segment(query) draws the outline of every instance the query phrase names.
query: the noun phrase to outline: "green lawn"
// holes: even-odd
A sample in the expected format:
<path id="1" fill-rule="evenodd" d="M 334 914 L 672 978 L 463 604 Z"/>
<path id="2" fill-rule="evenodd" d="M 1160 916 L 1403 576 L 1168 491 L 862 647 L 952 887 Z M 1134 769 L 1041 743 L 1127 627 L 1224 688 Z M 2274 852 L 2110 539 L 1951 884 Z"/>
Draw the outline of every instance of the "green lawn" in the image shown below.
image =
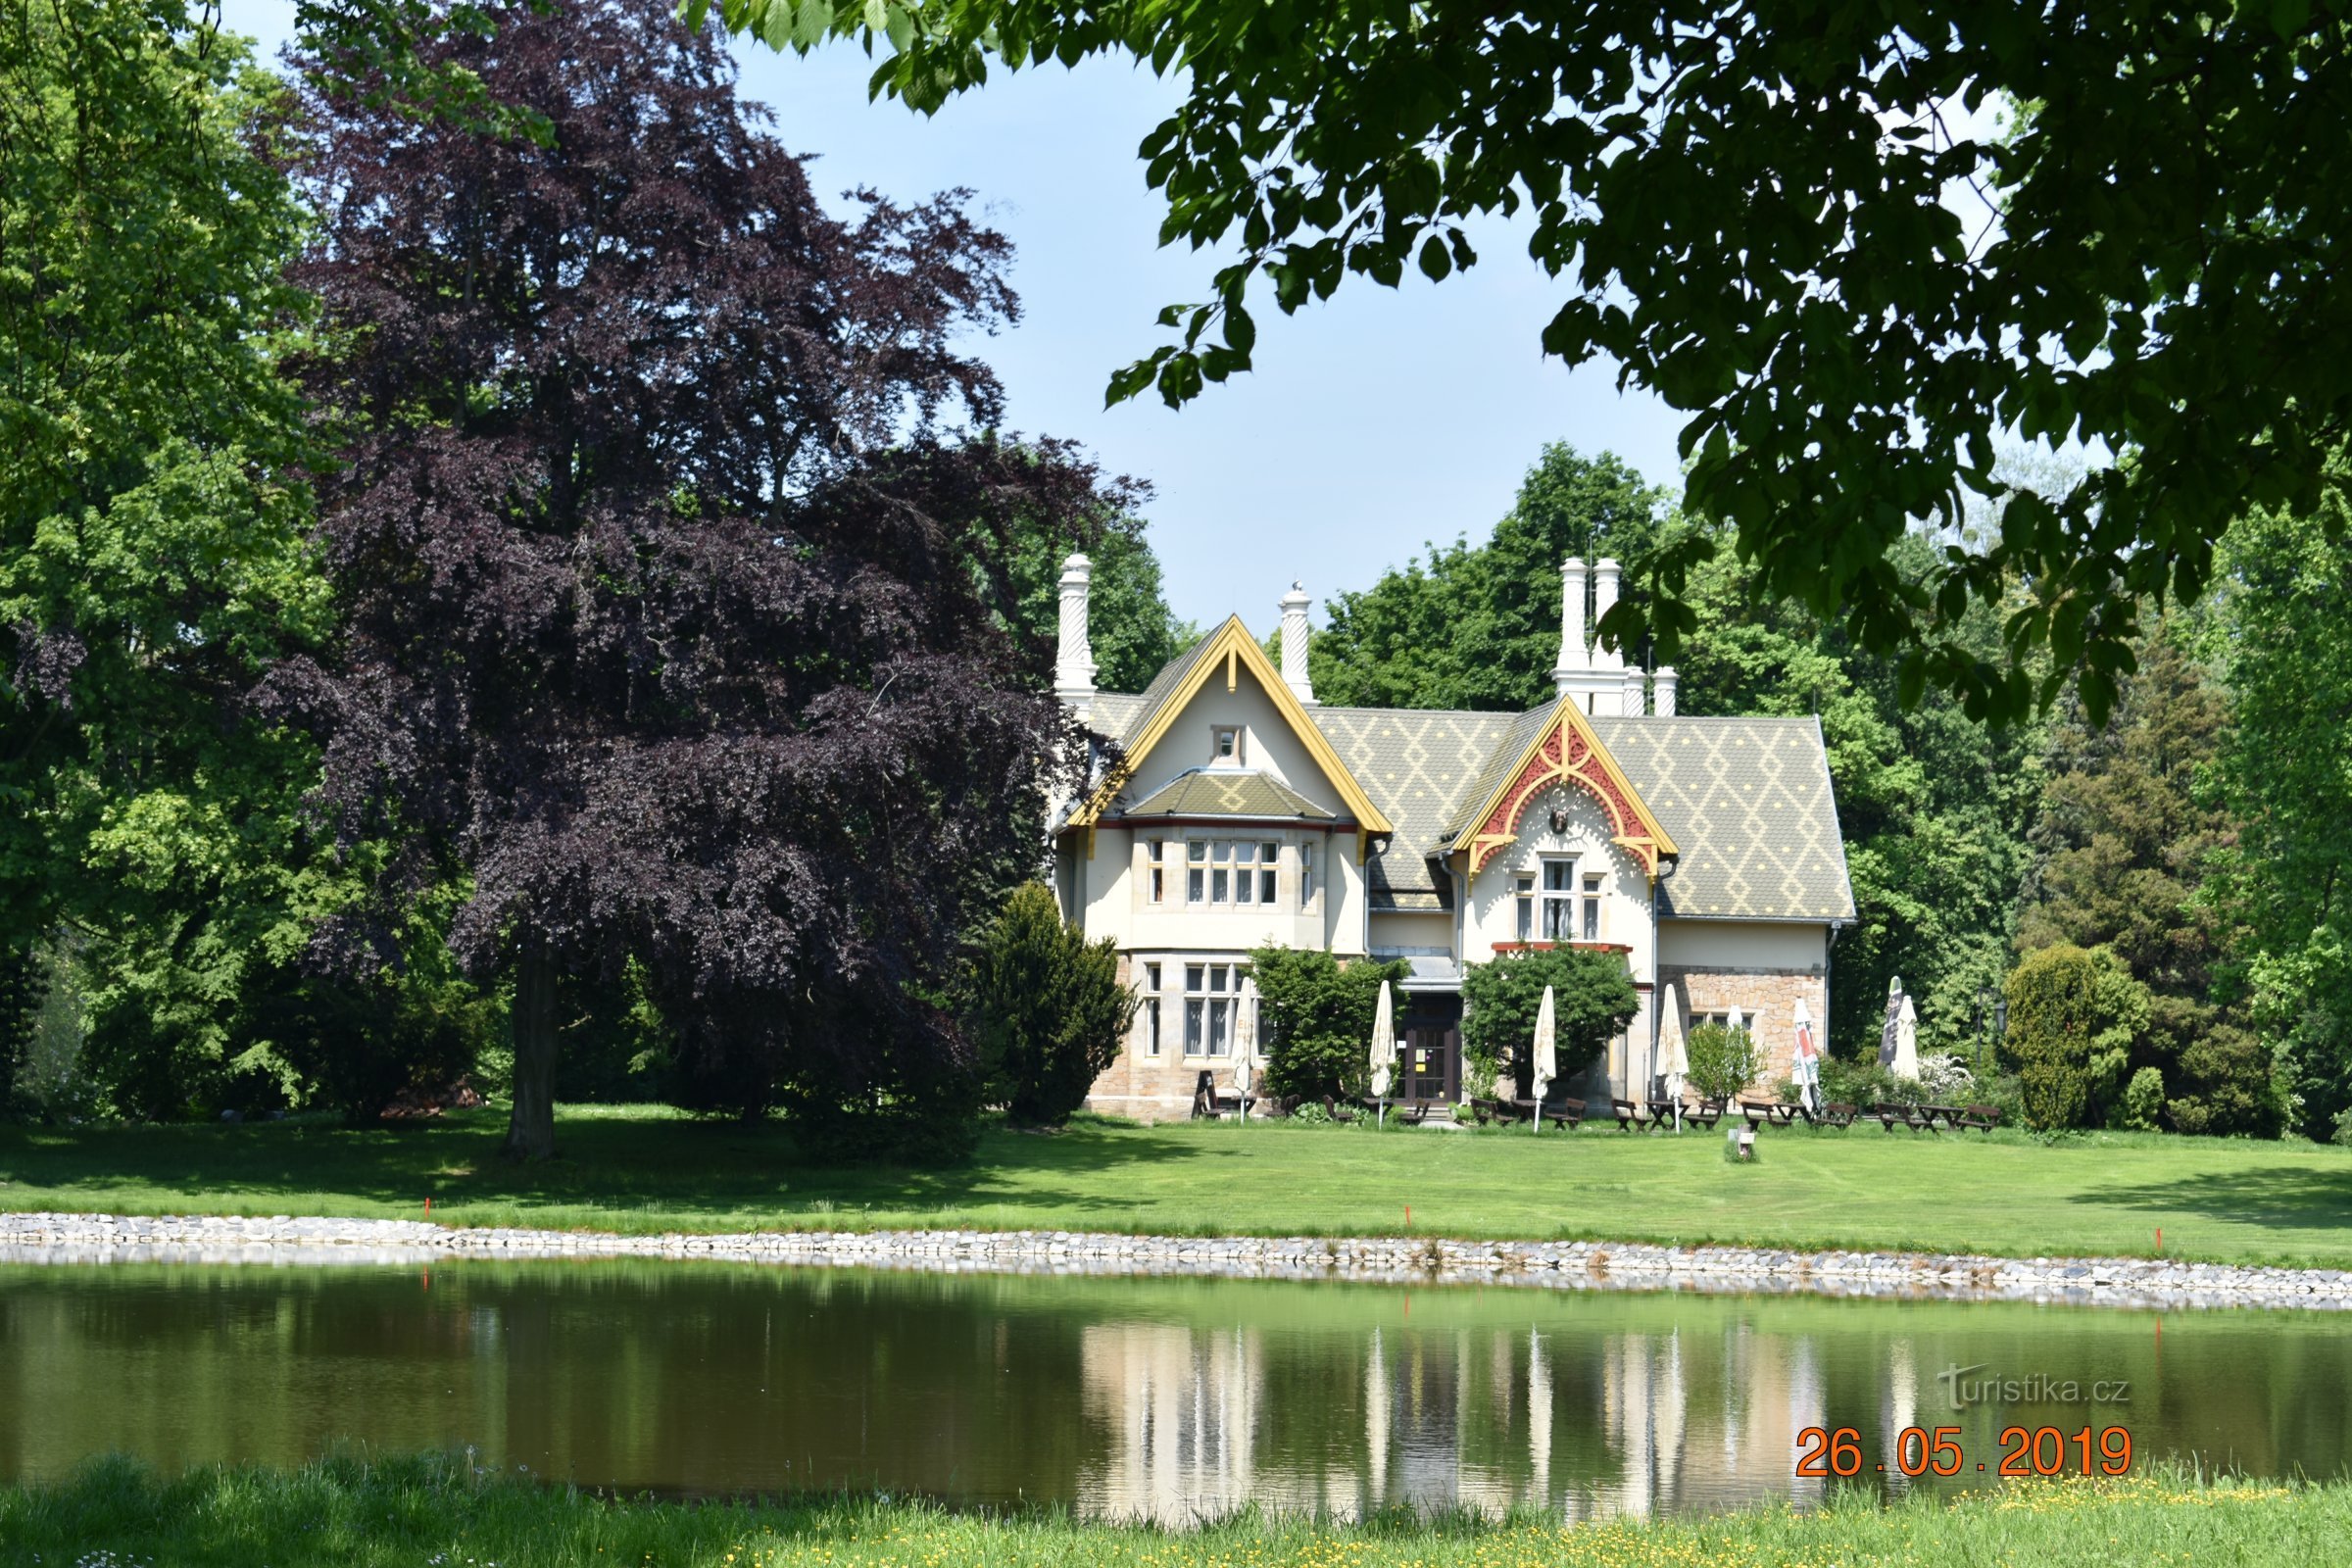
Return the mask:
<path id="1" fill-rule="evenodd" d="M 928 1227 L 1093 1229 L 1184 1234 L 1382 1234 L 1412 1233 L 1488 1238 L 1578 1238 L 2046 1254 L 2150 1254 L 2161 1227 L 2167 1255 L 2227 1262 L 2352 1266 L 2352 1149 L 2107 1133 L 2044 1144 L 2026 1137 L 1793 1129 L 1765 1131 L 1758 1164 L 1727 1165 L 1720 1135 L 1398 1130 L 1186 1123 L 1148 1128 L 1086 1119 L 1056 1137 L 990 1131 L 974 1163 L 960 1168 L 813 1167 L 797 1161 L 777 1129 L 697 1121 L 654 1108 L 566 1106 L 560 1123 L 562 1158 L 521 1168 L 496 1156 L 504 1114 L 488 1109 L 417 1126 L 353 1132 L 327 1123 L 79 1129 L 0 1129 L 0 1209 L 422 1217 L 457 1225 L 514 1224 L 635 1232 Z"/>
<path id="2" fill-rule="evenodd" d="M 1779 1506 L 1686 1520 L 1613 1522 L 1564 1529 L 1557 1520 L 1385 1517 L 1360 1526 L 1244 1516 L 1184 1533 L 1041 1517 L 957 1516 L 916 1504 L 835 1498 L 794 1504 L 724 1505 L 611 1500 L 504 1481 L 478 1483 L 446 1461 L 319 1464 L 298 1471 L 203 1471 L 170 1482 L 120 1462 L 97 1467 L 59 1488 L 0 1489 L 0 1550 L 10 1562 L 188 1568 L 295 1563 L 310 1568 L 410 1568 L 423 1564 L 540 1568 L 944 1568 L 976 1563 L 1010 1568 L 1780 1568 L 1784 1565 L 2212 1563 L 2300 1565 L 2339 1561 L 2352 1532 L 2352 1487 L 2254 1485 L 2158 1474 L 2116 1481 L 2028 1482 L 1944 1504 L 1918 1498 L 1886 1507 L 1855 1495 L 1803 1515 Z"/>

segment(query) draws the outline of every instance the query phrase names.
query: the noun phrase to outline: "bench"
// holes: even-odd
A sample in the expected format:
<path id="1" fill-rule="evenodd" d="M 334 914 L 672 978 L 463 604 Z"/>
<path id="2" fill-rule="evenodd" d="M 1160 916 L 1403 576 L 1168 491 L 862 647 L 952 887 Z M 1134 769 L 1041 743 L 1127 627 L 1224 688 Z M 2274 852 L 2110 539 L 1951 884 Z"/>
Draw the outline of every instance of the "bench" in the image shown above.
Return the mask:
<path id="1" fill-rule="evenodd" d="M 1932 1130 L 1936 1119 L 1926 1108 L 1891 1102 L 1878 1102 L 1871 1112 L 1889 1133 L 1898 1125 L 1909 1126 L 1913 1131 Z"/>
<path id="2" fill-rule="evenodd" d="M 1544 1102 L 1540 1109 L 1544 1119 L 1564 1130 L 1572 1130 L 1581 1124 L 1587 1113 L 1586 1103 L 1583 1100 L 1563 1099 Z"/>
<path id="3" fill-rule="evenodd" d="M 1849 1128 L 1859 1114 L 1857 1105 L 1846 1102 L 1826 1102 L 1815 1119 L 1818 1123 L 1838 1128 Z"/>
<path id="4" fill-rule="evenodd" d="M 1776 1101 L 1770 1102 L 1741 1099 L 1739 1102 L 1740 1110 L 1751 1126 L 1787 1126 L 1791 1124 L 1799 1110 L 1797 1105 Z"/>
<path id="5" fill-rule="evenodd" d="M 1622 1130 L 1632 1130 L 1637 1126 L 1646 1129 L 1654 1122 L 1651 1112 L 1643 1103 L 1622 1099 L 1613 1098 L 1611 1102 L 1612 1112 Z"/>
<path id="6" fill-rule="evenodd" d="M 1711 1132 L 1728 1111 L 1730 1106 L 1726 1101 L 1718 1100 L 1710 1101 L 1702 1100 L 1693 1104 L 1684 1106 L 1682 1113 L 1682 1118 Z"/>
<path id="7" fill-rule="evenodd" d="M 1353 1107 L 1340 1105 L 1335 1097 L 1326 1095 L 1321 1101 L 1327 1116 L 1335 1123 L 1350 1122 L 1355 1119 L 1356 1113 Z"/>
<path id="8" fill-rule="evenodd" d="M 1979 1104 L 1965 1107 L 1952 1124 L 1959 1130 L 1980 1130 L 1987 1134 L 1997 1126 L 2001 1116 L 2001 1110 L 1999 1106 Z"/>

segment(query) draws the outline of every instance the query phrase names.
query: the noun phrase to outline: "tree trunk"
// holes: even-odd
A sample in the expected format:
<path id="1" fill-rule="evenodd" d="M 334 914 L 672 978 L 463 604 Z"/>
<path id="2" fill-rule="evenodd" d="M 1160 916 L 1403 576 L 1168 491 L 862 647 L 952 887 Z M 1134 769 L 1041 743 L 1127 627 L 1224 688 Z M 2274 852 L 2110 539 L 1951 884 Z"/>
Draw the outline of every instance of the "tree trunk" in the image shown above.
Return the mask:
<path id="1" fill-rule="evenodd" d="M 502 1152 L 507 1157 L 527 1160 L 547 1159 L 554 1154 L 553 1077 L 557 1049 L 554 1010 L 555 965 L 537 940 L 525 938 L 517 956 L 511 1021 L 514 1063 L 511 1125 Z"/>

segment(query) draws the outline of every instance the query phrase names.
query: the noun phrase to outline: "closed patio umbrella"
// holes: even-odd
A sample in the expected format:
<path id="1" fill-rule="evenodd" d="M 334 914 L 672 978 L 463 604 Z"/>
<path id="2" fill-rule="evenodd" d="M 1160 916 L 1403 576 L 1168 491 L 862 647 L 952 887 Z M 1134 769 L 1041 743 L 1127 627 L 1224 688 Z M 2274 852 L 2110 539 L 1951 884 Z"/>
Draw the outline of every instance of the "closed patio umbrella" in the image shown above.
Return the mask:
<path id="1" fill-rule="evenodd" d="M 1792 1078 L 1798 1089 L 1800 1101 L 1811 1113 L 1819 1114 L 1822 1109 L 1820 1087 L 1820 1054 L 1807 1003 L 1800 999 L 1795 1004 L 1794 1018 L 1795 1040 Z"/>
<path id="2" fill-rule="evenodd" d="M 1890 1069 L 1895 1075 L 1917 1080 L 1920 1074 L 1917 1049 L 1918 1015 L 1911 997 L 1907 993 L 1902 997 L 1896 1019 L 1896 1034 L 1894 1058 Z"/>
<path id="3" fill-rule="evenodd" d="M 1547 984 L 1543 994 L 1534 1030 L 1532 1062 L 1533 1066 L 1533 1091 L 1536 1107 L 1533 1123 L 1535 1131 L 1540 1133 L 1542 1122 L 1542 1102 L 1550 1084 L 1556 1075 L 1556 1007 L 1553 988 Z"/>
<path id="4" fill-rule="evenodd" d="M 1379 995 L 1370 1049 L 1370 1059 L 1373 1096 L 1380 1102 L 1379 1119 L 1385 1126 L 1385 1105 L 1396 1057 L 1393 1000 L 1391 982 L 1383 980 Z"/>
<path id="5" fill-rule="evenodd" d="M 1243 994 L 1237 1003 L 1239 1013 L 1235 1029 L 1236 1062 L 1233 1072 L 1234 1087 L 1241 1103 L 1241 1118 L 1247 1121 L 1256 1034 L 1255 1002 L 1256 998 L 1252 982 L 1245 980 Z"/>
<path id="6" fill-rule="evenodd" d="M 1666 1097 L 1675 1104 L 1678 1129 L 1680 1105 L 1690 1068 L 1686 1037 L 1679 1003 L 1672 981 L 1667 983 L 1661 1004 L 1660 1070 L 1665 1080 Z"/>

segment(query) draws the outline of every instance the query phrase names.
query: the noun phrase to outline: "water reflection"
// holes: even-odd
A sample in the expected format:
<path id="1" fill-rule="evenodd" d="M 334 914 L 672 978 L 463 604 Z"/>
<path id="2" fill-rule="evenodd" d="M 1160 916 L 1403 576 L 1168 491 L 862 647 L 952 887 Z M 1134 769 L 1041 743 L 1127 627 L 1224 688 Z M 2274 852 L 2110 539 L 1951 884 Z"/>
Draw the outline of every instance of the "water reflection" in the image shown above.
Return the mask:
<path id="1" fill-rule="evenodd" d="M 2341 1472 L 2352 1409 L 2352 1323 L 2331 1314 L 2144 1314 L 2048 1308 L 1155 1281 L 952 1278 L 618 1263 L 446 1266 L 430 1273 L 137 1267 L 0 1270 L 0 1477 L 54 1476 L 95 1452 L 129 1450 L 169 1467 L 227 1458 L 291 1463 L 354 1440 L 390 1449 L 474 1445 L 489 1462 L 590 1485 L 721 1493 L 866 1486 L 984 1502 L 1059 1501 L 1095 1516 L 1188 1522 L 1256 1503 L 1352 1517 L 1378 1505 L 1541 1509 L 1568 1521 L 1717 1508 L 1771 1496 L 1815 1501 L 1828 1483 L 1794 1473 L 1805 1429 L 1851 1427 L 1866 1485 L 1983 1485 L 2006 1426 L 2128 1427 L 2140 1459 L 2187 1452 L 2264 1474 Z M 1965 1467 L 1951 1482 L 1905 1482 L 1896 1440 L 1912 1427 L 1957 1427 Z M 1950 1368 L 1977 1380 L 2041 1378 L 2029 1398 L 1954 1409 Z M 2050 1391 L 2062 1381 L 2107 1389 L 2102 1406 Z"/>

